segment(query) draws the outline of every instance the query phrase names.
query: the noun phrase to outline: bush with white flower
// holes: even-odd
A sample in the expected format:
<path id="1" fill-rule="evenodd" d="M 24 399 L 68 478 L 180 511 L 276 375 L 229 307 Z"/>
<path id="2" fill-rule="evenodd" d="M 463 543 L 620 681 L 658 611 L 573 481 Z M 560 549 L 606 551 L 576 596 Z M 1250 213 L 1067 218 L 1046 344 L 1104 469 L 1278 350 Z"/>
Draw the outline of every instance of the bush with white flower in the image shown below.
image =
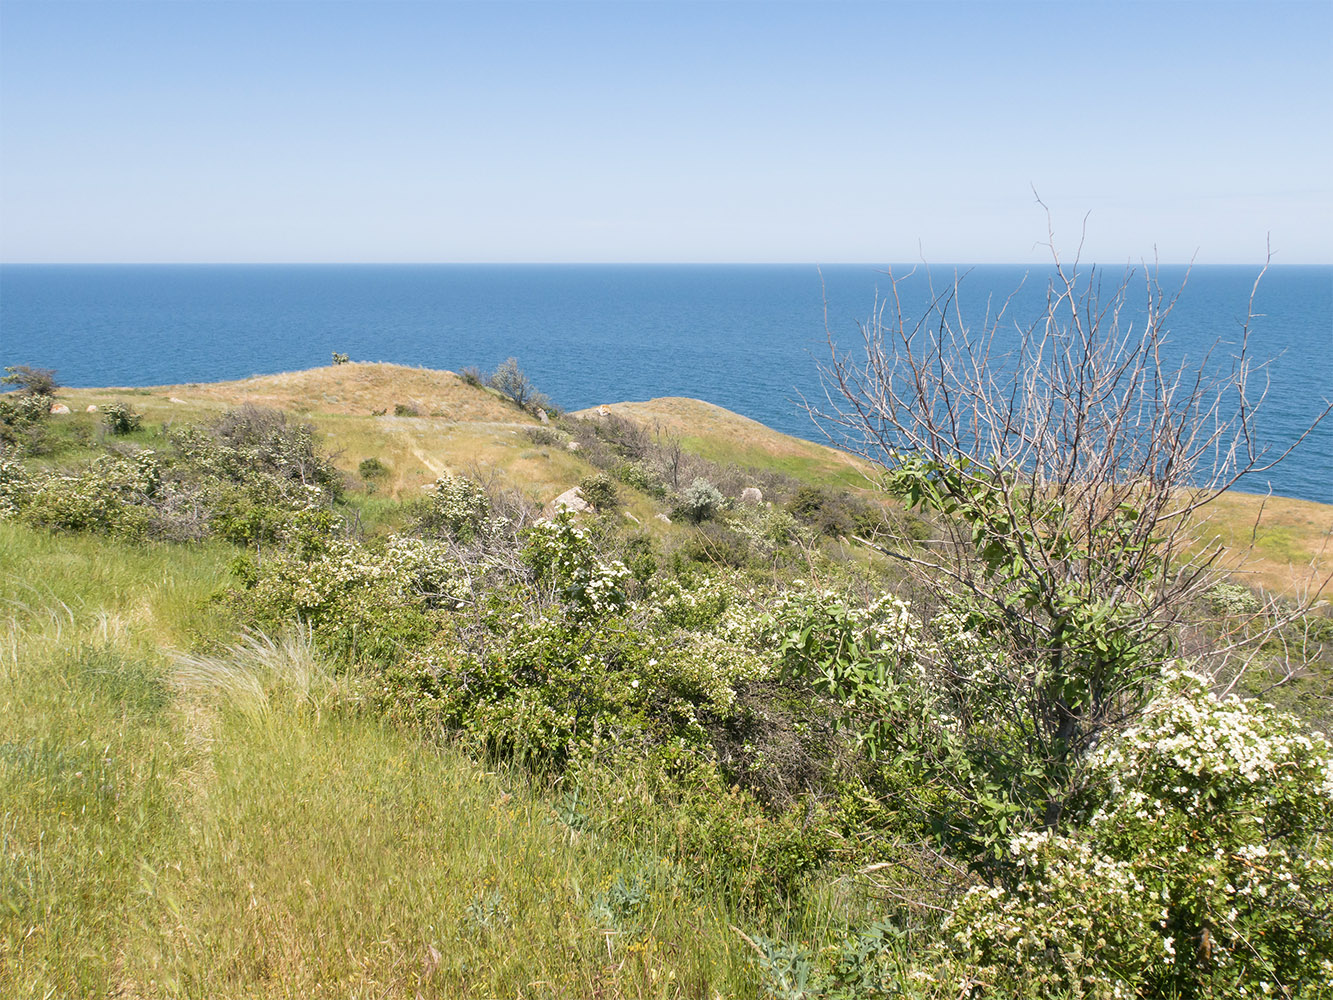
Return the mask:
<path id="1" fill-rule="evenodd" d="M 599 557 L 585 530 L 575 523 L 571 514 L 566 510 L 552 520 L 540 522 L 526 532 L 522 554 L 523 559 L 533 572 L 538 584 L 552 588 L 574 618 L 591 620 L 623 611 L 628 603 L 624 587 L 632 574 L 620 560 L 604 561 Z"/>
<path id="2" fill-rule="evenodd" d="M 436 479 L 432 492 L 419 511 L 417 529 L 429 535 L 445 535 L 466 542 L 490 532 L 491 505 L 490 498 L 480 483 L 466 477 L 446 474 Z"/>
<path id="3" fill-rule="evenodd" d="M 1076 996 L 1238 996 L 1327 997 L 1333 978 L 1333 849 L 1328 832 L 1333 821 L 1333 748 L 1321 735 L 1304 732 L 1295 719 L 1254 703 L 1214 696 L 1201 676 L 1173 668 L 1140 723 L 1105 741 L 1087 760 L 1087 792 L 1082 826 L 1067 834 L 1028 833 L 1011 840 L 1011 874 L 1005 884 L 969 890 L 947 925 L 962 953 L 999 995 L 1020 989 Z"/>

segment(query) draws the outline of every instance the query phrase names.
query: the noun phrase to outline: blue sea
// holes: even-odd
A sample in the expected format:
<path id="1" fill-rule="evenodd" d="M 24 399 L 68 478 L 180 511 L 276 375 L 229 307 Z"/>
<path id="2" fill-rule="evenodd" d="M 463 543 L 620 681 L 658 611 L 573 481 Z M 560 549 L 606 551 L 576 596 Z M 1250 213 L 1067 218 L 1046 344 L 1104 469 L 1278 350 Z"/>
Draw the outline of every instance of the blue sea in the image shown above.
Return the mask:
<path id="1" fill-rule="evenodd" d="M 0 363 L 56 368 L 60 382 L 74 386 L 138 386 L 231 379 L 328 364 L 333 350 L 354 358 L 458 370 L 471 364 L 487 370 L 512 355 L 554 402 L 568 409 L 669 395 L 700 397 L 797 436 L 823 440 L 800 403 L 822 395 L 816 363 L 828 357 L 826 326 L 840 346 L 855 347 L 878 292 L 890 287 L 884 270 L 866 265 L 413 265 L 0 265 Z M 1333 268 L 1329 267 L 1270 268 L 1256 292 L 1252 353 L 1272 360 L 1270 392 L 1258 425 L 1264 441 L 1278 446 L 1303 429 L 1333 394 Z M 1224 344 L 1214 356 L 1224 361 L 1239 336 L 1257 267 L 1195 267 L 1169 321 L 1172 349 L 1188 358 L 1199 358 L 1217 340 Z M 986 311 L 1021 286 L 1008 308 L 1011 320 L 1035 318 L 1044 302 L 1048 271 L 1008 266 L 964 268 L 958 306 L 964 319 L 979 327 Z M 1333 422 L 1332 417 L 1282 465 L 1243 484 L 1251 490 L 1333 503 Z M 920 269 L 903 287 L 905 312 L 919 315 L 930 301 L 928 276 Z M 1176 289 L 1186 270 L 1164 267 L 1158 275 L 1164 288 Z M 929 275 L 937 290 L 952 283 L 956 269 L 935 267 Z M 1103 284 L 1113 286 L 1124 270 L 1110 269 Z"/>

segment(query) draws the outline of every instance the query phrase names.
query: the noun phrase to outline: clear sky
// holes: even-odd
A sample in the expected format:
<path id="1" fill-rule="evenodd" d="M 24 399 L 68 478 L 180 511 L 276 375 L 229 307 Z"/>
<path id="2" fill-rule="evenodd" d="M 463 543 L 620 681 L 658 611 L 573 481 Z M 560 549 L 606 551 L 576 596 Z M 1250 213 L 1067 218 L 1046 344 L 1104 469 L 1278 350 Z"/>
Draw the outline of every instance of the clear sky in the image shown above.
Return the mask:
<path id="1" fill-rule="evenodd" d="M 54 2 L 0 0 L 0 261 L 875 261 L 986 262 L 1042 260 L 1046 223 L 1032 189 L 1052 208 L 1059 244 L 1072 247 L 1088 215 L 1085 256 L 1110 264 L 1147 259 L 1249 264 L 1261 260 L 1269 233 L 1278 263 L 1333 263 L 1333 2 L 756 3 Z"/>

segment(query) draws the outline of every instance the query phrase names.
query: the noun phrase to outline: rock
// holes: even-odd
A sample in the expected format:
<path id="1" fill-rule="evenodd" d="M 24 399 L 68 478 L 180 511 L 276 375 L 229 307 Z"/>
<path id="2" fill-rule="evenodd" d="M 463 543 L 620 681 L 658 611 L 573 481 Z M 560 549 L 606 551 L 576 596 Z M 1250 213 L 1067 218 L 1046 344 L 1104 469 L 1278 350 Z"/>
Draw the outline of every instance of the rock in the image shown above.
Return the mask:
<path id="1" fill-rule="evenodd" d="M 86 412 L 93 413 L 99 411 L 98 405 L 94 404 L 89 404 L 86 408 Z"/>
<path id="2" fill-rule="evenodd" d="M 659 513 L 654 516 L 659 520 L 666 524 L 671 524 L 672 522 L 670 517 L 664 513 Z"/>
<path id="3" fill-rule="evenodd" d="M 637 525 L 641 523 L 637 517 L 628 511 L 623 512 L 625 518 Z"/>
<path id="4" fill-rule="evenodd" d="M 600 405 L 597 410 L 599 417 L 608 417 L 612 415 L 608 406 L 604 405 Z"/>
<path id="5" fill-rule="evenodd" d="M 53 415 L 61 415 L 68 414 L 71 412 L 68 406 L 62 403 L 53 403 L 50 408 L 49 412 Z"/>
<path id="6" fill-rule="evenodd" d="M 569 510 L 576 513 L 590 511 L 591 507 L 583 497 L 578 487 L 574 487 L 560 495 L 553 502 L 552 507 L 557 510 Z"/>
<path id="7" fill-rule="evenodd" d="M 582 449 L 579 441 L 571 441 L 566 445 L 566 449 L 571 452 L 576 452 Z"/>
<path id="8" fill-rule="evenodd" d="M 175 397 L 169 397 L 169 402 L 175 404 L 184 404 L 187 402 L 185 400 Z"/>
<path id="9" fill-rule="evenodd" d="M 746 487 L 740 494 L 740 502 L 748 505 L 752 504 L 757 505 L 763 502 L 763 496 L 761 491 L 755 487 Z"/>
<path id="10" fill-rule="evenodd" d="M 538 408 L 537 412 L 538 418 L 541 424 L 546 425 L 550 423 L 547 412 L 543 409 Z"/>

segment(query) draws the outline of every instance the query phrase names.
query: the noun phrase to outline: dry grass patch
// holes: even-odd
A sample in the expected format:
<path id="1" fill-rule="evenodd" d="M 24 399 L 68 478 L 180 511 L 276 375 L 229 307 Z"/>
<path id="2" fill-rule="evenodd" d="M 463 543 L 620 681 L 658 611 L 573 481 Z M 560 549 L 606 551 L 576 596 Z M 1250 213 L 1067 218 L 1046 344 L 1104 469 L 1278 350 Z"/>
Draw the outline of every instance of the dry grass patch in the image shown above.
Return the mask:
<path id="1" fill-rule="evenodd" d="M 780 433 L 756 421 L 705 401 L 680 397 L 665 397 L 642 402 L 609 403 L 607 408 L 615 415 L 631 420 L 666 438 L 677 437 L 687 450 L 715 462 L 782 471 L 804 480 L 855 486 L 865 486 L 867 476 L 873 474 L 873 465 L 857 457 L 830 447 Z M 596 418 L 599 408 L 590 408 L 573 414 L 583 418 Z"/>
<path id="2" fill-rule="evenodd" d="M 1222 560 L 1228 565 L 1240 564 L 1234 575 L 1246 584 L 1289 597 L 1306 598 L 1333 574 L 1333 506 L 1282 497 L 1265 497 L 1240 493 L 1228 493 L 1218 498 L 1206 511 L 1206 519 L 1200 527 L 1200 537 L 1219 541 L 1226 550 Z"/>
<path id="3" fill-rule="evenodd" d="M 223 382 L 185 384 L 136 388 L 62 389 L 58 396 L 73 408 L 124 396 L 151 416 L 175 406 L 177 413 L 191 407 L 206 410 L 248 404 L 271 407 L 299 413 L 350 414 L 369 415 L 382 410 L 391 415 L 398 404 L 415 408 L 420 414 L 455 421 L 493 421 L 535 423 L 535 420 L 489 391 L 468 384 L 453 372 L 383 363 L 353 363 Z M 185 402 L 171 404 L 172 397 Z"/>

